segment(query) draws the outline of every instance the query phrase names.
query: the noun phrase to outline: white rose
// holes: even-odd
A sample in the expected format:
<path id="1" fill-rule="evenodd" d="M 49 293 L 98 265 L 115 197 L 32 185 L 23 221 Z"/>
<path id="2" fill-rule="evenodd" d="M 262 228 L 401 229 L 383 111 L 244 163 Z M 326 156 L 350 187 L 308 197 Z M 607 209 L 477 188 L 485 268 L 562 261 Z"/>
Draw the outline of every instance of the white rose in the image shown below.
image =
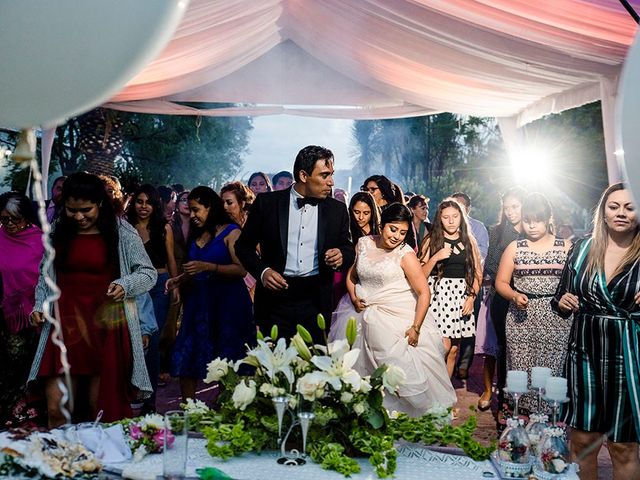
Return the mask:
<path id="1" fill-rule="evenodd" d="M 159 430 L 164 428 L 164 419 L 162 415 L 156 414 L 148 414 L 143 417 L 143 419 L 139 422 L 141 430 L 145 430 L 150 427 Z"/>
<path id="2" fill-rule="evenodd" d="M 358 402 L 360 403 L 356 403 L 353 408 L 354 411 L 358 416 L 363 414 L 366 408 L 364 403 L 362 402 Z"/>
<path id="3" fill-rule="evenodd" d="M 364 378 L 362 378 L 359 391 L 362 393 L 366 394 L 370 392 L 372 388 L 370 383 L 368 377 Z"/>
<path id="4" fill-rule="evenodd" d="M 343 403 L 347 404 L 351 402 L 353 399 L 353 394 L 352 394 L 348 392 L 343 392 L 341 395 L 340 401 Z"/>
<path id="5" fill-rule="evenodd" d="M 395 393 L 399 386 L 406 381 L 406 374 L 403 369 L 394 365 L 390 365 L 383 374 L 382 379 L 384 387 L 391 393 Z"/>
<path id="6" fill-rule="evenodd" d="M 218 357 L 212 361 L 207 365 L 207 375 L 203 382 L 210 383 L 216 381 L 220 381 L 223 376 L 227 375 L 229 369 L 229 365 L 227 361 L 223 360 Z"/>
<path id="7" fill-rule="evenodd" d="M 326 382 L 318 374 L 318 372 L 313 372 L 305 375 L 298 380 L 296 389 L 303 396 L 305 400 L 312 401 L 324 394 L 324 389 Z"/>
<path id="8" fill-rule="evenodd" d="M 232 400 L 236 409 L 245 410 L 248 405 L 252 403 L 256 395 L 256 384 L 254 380 L 249 380 L 248 386 L 243 379 L 236 387 L 232 396 Z"/>
<path id="9" fill-rule="evenodd" d="M 274 397 L 285 394 L 285 389 L 283 388 L 279 388 L 270 383 L 265 383 L 260 386 L 260 387 L 259 391 L 264 395 L 270 397 Z"/>
<path id="10" fill-rule="evenodd" d="M 552 463 L 555 469 L 556 473 L 563 473 L 567 466 L 566 462 L 562 459 L 561 458 L 557 458 L 552 460 Z"/>

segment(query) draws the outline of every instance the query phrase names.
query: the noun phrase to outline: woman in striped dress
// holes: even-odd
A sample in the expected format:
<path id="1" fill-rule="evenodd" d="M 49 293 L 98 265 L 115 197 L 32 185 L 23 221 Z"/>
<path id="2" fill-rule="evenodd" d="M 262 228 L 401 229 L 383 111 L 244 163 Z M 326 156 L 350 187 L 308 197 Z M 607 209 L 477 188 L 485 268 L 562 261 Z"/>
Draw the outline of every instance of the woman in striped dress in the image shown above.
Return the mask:
<path id="1" fill-rule="evenodd" d="M 569 399 L 566 420 L 573 428 L 571 435 L 571 449 L 574 460 L 580 464 L 581 479 L 597 477 L 597 456 L 605 434 L 608 438 L 608 448 L 611 456 L 615 478 L 640 478 L 640 462 L 638 456 L 640 433 L 640 232 L 634 204 L 629 193 L 621 183 L 610 186 L 603 194 L 594 216 L 594 229 L 591 237 L 576 242 L 569 253 L 559 286 L 552 301 L 552 307 L 565 317 L 575 314 L 569 340 L 566 374 L 569 384 Z"/>

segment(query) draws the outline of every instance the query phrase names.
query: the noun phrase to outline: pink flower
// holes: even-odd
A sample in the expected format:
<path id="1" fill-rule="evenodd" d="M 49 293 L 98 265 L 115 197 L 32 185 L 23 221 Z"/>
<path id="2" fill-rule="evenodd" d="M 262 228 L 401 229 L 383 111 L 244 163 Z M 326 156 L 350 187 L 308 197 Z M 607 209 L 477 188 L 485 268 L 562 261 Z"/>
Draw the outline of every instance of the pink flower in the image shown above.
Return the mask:
<path id="1" fill-rule="evenodd" d="M 138 424 L 131 424 L 129 427 L 129 436 L 130 436 L 132 440 L 138 440 L 142 438 L 143 434 L 142 430 Z"/>
<path id="2" fill-rule="evenodd" d="M 37 412 L 35 408 L 29 408 L 27 411 L 27 416 L 28 414 L 29 418 L 34 418 L 37 416 Z"/>
<path id="3" fill-rule="evenodd" d="M 157 448 L 160 449 L 164 446 L 164 433 L 165 429 L 161 429 L 153 436 L 153 440 Z M 175 438 L 171 431 L 167 431 L 167 447 L 169 448 L 173 445 Z"/>

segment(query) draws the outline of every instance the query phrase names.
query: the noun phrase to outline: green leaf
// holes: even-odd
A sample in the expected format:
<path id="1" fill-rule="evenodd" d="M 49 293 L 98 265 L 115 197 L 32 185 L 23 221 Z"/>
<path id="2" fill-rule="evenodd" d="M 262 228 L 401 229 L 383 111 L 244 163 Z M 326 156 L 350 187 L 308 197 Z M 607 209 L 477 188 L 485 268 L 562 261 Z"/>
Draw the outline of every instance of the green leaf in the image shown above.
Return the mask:
<path id="1" fill-rule="evenodd" d="M 374 411 L 370 411 L 369 415 L 367 417 L 367 421 L 374 429 L 378 429 L 382 427 L 384 424 L 384 417 L 379 411 L 373 410 Z"/>

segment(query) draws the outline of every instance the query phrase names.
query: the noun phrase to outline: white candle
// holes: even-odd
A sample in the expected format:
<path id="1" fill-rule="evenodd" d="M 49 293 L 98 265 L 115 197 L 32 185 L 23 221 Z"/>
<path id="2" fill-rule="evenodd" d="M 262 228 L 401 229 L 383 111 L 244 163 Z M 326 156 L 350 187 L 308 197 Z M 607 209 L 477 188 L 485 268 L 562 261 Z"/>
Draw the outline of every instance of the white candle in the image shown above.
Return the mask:
<path id="1" fill-rule="evenodd" d="M 558 401 L 563 401 L 567 396 L 567 379 L 560 377 L 549 377 L 546 382 L 545 389 L 546 397 L 551 400 Z"/>
<path id="2" fill-rule="evenodd" d="M 507 382 L 507 388 L 510 393 L 524 393 L 528 391 L 528 376 L 526 371 L 509 370 L 507 374 L 506 384 Z"/>
<path id="3" fill-rule="evenodd" d="M 544 388 L 546 384 L 547 379 L 550 377 L 552 372 L 550 368 L 546 367 L 533 367 L 531 371 L 531 388 Z"/>

